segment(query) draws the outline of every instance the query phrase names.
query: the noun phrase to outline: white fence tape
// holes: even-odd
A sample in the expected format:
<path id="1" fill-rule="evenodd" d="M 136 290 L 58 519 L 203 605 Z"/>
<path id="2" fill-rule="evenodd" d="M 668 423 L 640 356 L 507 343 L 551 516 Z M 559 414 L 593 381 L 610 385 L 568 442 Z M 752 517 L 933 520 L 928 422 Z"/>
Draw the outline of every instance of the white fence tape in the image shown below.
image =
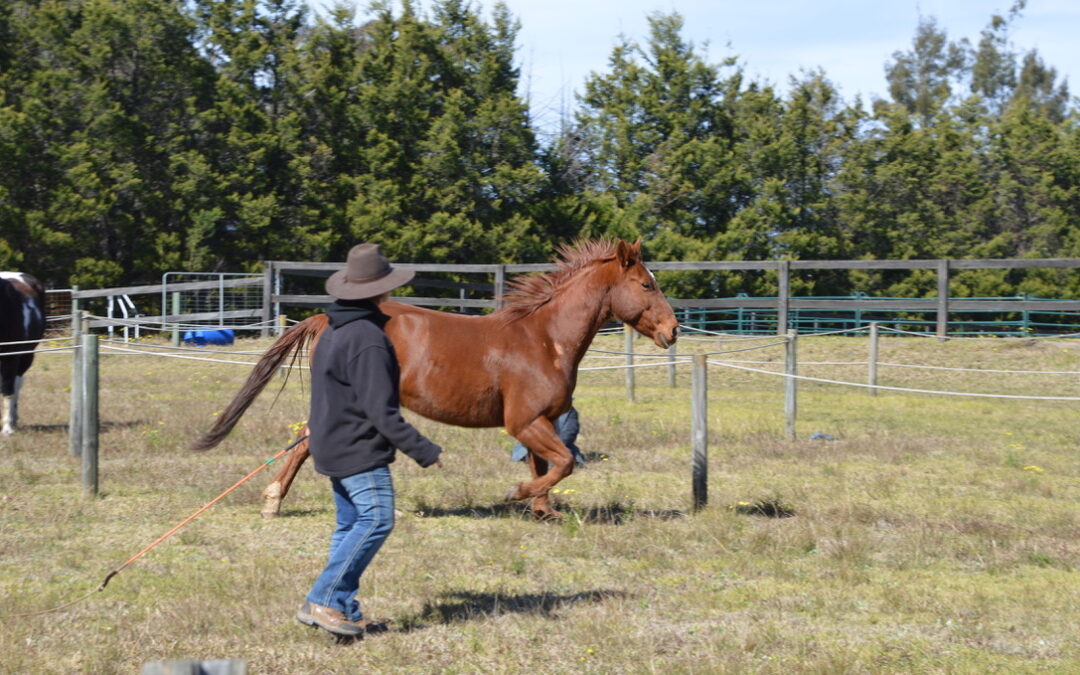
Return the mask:
<path id="1" fill-rule="evenodd" d="M 1062 397 L 1023 395 L 995 394 L 972 392 L 957 392 L 888 386 L 877 384 L 858 383 L 782 373 L 761 369 L 747 367 L 721 361 L 709 360 L 708 364 L 756 373 L 819 383 L 912 393 L 952 396 L 1029 400 L 1060 401 L 1080 401 L 1080 397 Z"/>

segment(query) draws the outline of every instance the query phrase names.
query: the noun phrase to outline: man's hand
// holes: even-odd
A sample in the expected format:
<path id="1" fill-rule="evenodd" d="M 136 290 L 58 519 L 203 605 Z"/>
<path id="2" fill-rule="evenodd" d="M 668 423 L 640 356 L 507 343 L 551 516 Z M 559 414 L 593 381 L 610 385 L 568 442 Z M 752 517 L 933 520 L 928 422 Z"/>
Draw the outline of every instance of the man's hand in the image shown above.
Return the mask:
<path id="1" fill-rule="evenodd" d="M 434 466 L 439 467 L 437 468 L 443 469 L 443 464 L 441 458 L 436 460 L 434 463 Z"/>

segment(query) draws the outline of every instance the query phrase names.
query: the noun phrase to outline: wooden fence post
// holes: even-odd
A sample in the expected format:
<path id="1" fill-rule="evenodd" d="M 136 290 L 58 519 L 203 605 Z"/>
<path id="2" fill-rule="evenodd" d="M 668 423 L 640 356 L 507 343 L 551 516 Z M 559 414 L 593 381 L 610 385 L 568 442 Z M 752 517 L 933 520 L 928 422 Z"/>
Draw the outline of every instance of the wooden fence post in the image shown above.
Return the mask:
<path id="1" fill-rule="evenodd" d="M 495 268 L 494 277 L 494 281 L 495 307 L 496 311 L 504 306 L 504 301 L 506 278 L 506 272 L 505 265 L 500 264 Z"/>
<path id="2" fill-rule="evenodd" d="M 707 427 L 708 412 L 707 355 L 695 354 L 692 358 L 692 381 L 691 385 L 692 401 L 692 424 L 691 435 L 692 457 L 692 489 L 693 511 L 701 510 L 707 503 L 707 470 L 708 466 Z"/>
<path id="3" fill-rule="evenodd" d="M 78 287 L 74 286 L 72 290 L 72 308 L 71 321 L 72 343 L 72 366 L 70 392 L 69 438 L 69 452 L 72 457 L 80 456 L 82 449 L 82 356 L 83 352 L 81 339 L 82 333 L 82 317 L 78 299 L 75 295 L 78 291 Z"/>
<path id="4" fill-rule="evenodd" d="M 937 267 L 937 291 L 938 295 L 937 304 L 937 337 L 944 339 L 947 338 L 948 330 L 949 299 L 949 260 L 939 260 Z"/>
<path id="5" fill-rule="evenodd" d="M 777 320 L 777 335 L 784 335 L 788 330 L 788 323 L 790 284 L 790 261 L 783 260 L 779 261 L 778 274 Z"/>
<path id="6" fill-rule="evenodd" d="M 871 322 L 869 325 L 869 347 L 868 370 L 868 383 L 870 386 L 869 392 L 871 396 L 876 396 L 878 392 L 876 387 L 877 383 L 877 373 L 879 346 L 879 326 L 878 322 Z"/>
<path id="7" fill-rule="evenodd" d="M 785 418 L 786 436 L 788 440 L 796 440 L 797 390 L 797 381 L 794 377 L 797 373 L 797 330 L 788 330 L 785 353 L 785 374 L 789 377 L 785 377 Z"/>
<path id="8" fill-rule="evenodd" d="M 634 329 L 628 324 L 624 324 L 624 351 L 626 355 L 625 383 L 628 401 L 635 402 L 635 381 L 633 345 L 634 333 Z"/>
<path id="9" fill-rule="evenodd" d="M 677 387 L 676 374 L 676 365 L 677 349 L 674 343 L 668 346 L 668 365 L 667 369 L 669 386 L 673 388 Z"/>
<path id="10" fill-rule="evenodd" d="M 272 330 L 271 325 L 274 315 L 274 309 L 272 300 L 273 296 L 275 275 L 273 261 L 263 261 L 263 271 L 264 277 L 263 281 L 262 322 L 262 327 L 260 331 L 260 336 L 264 338 L 270 336 Z"/>
<path id="11" fill-rule="evenodd" d="M 98 367 L 99 355 L 98 336 L 88 334 L 82 336 L 82 463 L 82 475 L 84 490 L 90 497 L 98 496 L 98 434 L 99 430 L 98 405 Z"/>
<path id="12" fill-rule="evenodd" d="M 177 291 L 173 291 L 171 299 L 171 309 L 173 317 L 181 314 L 181 294 Z M 173 326 L 171 343 L 173 347 L 178 347 L 181 343 L 181 332 L 179 322 Z"/>

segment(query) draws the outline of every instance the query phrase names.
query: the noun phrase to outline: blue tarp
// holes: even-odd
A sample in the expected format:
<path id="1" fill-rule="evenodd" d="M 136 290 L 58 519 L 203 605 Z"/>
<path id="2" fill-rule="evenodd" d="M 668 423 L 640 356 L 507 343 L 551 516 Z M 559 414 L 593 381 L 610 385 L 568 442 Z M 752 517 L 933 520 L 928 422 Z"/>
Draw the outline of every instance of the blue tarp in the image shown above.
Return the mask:
<path id="1" fill-rule="evenodd" d="M 220 330 L 212 330 L 186 331 L 183 335 L 183 341 L 197 346 L 216 345 L 230 345 L 234 343 L 235 337 L 234 331 L 230 329 L 224 329 Z"/>

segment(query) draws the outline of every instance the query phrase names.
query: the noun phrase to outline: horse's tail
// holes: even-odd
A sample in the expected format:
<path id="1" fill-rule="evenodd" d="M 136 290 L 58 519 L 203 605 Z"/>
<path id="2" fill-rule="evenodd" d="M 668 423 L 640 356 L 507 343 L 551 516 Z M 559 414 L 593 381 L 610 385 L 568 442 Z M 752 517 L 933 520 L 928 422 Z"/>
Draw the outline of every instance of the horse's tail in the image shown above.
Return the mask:
<path id="1" fill-rule="evenodd" d="M 198 452 L 206 451 L 218 445 L 230 432 L 253 401 L 269 382 L 281 364 L 292 354 L 294 361 L 298 353 L 306 345 L 315 341 L 328 324 L 328 317 L 324 314 L 317 314 L 291 327 L 270 347 L 257 363 L 240 390 L 208 431 L 191 445 L 191 449 Z"/>

